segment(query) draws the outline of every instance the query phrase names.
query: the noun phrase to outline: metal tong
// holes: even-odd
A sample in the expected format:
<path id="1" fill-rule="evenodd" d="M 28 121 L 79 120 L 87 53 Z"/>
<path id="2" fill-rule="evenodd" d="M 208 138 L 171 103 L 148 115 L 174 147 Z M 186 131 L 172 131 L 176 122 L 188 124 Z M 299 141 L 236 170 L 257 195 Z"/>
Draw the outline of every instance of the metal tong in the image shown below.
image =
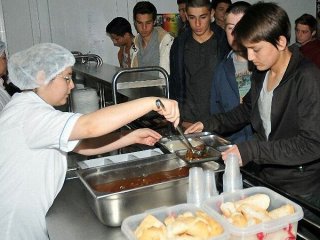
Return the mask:
<path id="1" fill-rule="evenodd" d="M 199 150 L 193 147 L 189 140 L 188 139 L 184 134 L 183 131 L 179 125 L 176 128 L 176 129 L 179 133 L 181 135 L 182 139 L 180 139 L 192 153 L 194 155 L 198 156 L 202 156 L 203 152 L 203 150 Z M 164 105 L 161 101 L 162 100 L 158 99 L 156 101 L 156 105 L 159 110 L 161 108 L 165 110 L 165 106 Z"/>

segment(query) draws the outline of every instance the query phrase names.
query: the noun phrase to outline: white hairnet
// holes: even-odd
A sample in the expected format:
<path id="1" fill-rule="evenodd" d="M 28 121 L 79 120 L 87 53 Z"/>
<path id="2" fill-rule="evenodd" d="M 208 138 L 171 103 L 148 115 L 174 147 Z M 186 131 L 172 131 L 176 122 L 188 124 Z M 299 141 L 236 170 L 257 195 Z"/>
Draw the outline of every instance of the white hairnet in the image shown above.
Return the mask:
<path id="1" fill-rule="evenodd" d="M 0 56 L 2 56 L 5 51 L 6 47 L 5 43 L 2 41 L 0 41 Z"/>
<path id="2" fill-rule="evenodd" d="M 73 66 L 75 62 L 75 58 L 70 51 L 56 44 L 52 43 L 41 43 L 23 51 L 16 53 L 9 58 L 8 65 L 8 71 L 10 76 L 10 80 L 18 87 L 22 90 L 33 89 L 43 85 L 47 84 L 68 67 Z"/>

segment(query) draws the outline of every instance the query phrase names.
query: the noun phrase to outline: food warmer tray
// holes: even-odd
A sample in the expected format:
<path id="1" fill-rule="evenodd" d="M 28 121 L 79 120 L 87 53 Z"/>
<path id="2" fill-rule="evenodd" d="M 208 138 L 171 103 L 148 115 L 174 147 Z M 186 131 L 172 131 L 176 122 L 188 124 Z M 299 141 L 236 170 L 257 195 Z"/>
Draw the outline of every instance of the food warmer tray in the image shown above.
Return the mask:
<path id="1" fill-rule="evenodd" d="M 175 151 L 176 156 L 189 164 L 198 164 L 210 161 L 216 161 L 220 159 L 221 157 L 221 153 L 212 147 L 206 145 L 203 151 L 204 151 L 205 156 L 201 156 L 200 158 L 187 159 L 189 158 L 186 157 L 188 149 L 183 149 Z"/>
<path id="2" fill-rule="evenodd" d="M 174 154 L 164 154 L 143 159 L 139 159 L 100 167 L 78 170 L 77 174 L 84 186 L 88 202 L 90 206 L 100 221 L 104 224 L 110 226 L 120 226 L 123 219 L 131 215 L 143 212 L 148 209 L 160 207 L 165 205 L 168 206 L 186 202 L 186 194 L 188 186 L 188 174 L 182 177 L 131 189 L 112 192 L 97 190 L 97 186 L 125 180 L 131 183 L 131 179 L 144 177 L 161 172 L 166 173 L 179 168 L 189 168 L 188 164 L 180 159 Z M 209 169 L 216 172 L 224 171 L 224 167 L 215 162 L 208 162 L 200 165 L 204 169 Z"/>

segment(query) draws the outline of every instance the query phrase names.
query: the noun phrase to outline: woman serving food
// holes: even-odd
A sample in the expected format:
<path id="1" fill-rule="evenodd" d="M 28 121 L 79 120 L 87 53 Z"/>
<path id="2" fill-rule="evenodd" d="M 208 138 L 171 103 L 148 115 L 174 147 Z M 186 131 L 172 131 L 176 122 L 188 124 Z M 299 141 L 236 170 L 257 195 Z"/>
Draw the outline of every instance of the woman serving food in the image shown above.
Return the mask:
<path id="1" fill-rule="evenodd" d="M 11 100 L 2 111 L 0 118 L 0 150 L 1 154 L 0 163 L 0 225 L 1 239 L 48 239 L 46 227 L 45 216 L 62 186 L 65 178 L 67 167 L 66 154 L 71 151 L 86 155 L 96 155 L 137 143 L 149 145 L 153 145 L 160 139 L 161 135 L 150 129 L 140 129 L 133 131 L 121 138 L 117 139 L 97 139 L 125 125 L 152 110 L 156 111 L 177 127 L 179 120 L 179 110 L 176 102 L 168 99 L 161 99 L 166 109 L 158 109 L 156 105 L 156 97 L 148 97 L 108 107 L 86 115 L 58 111 L 53 107 L 65 104 L 70 93 L 74 86 L 72 79 L 72 70 L 75 60 L 70 51 L 56 44 L 50 43 L 42 43 L 15 54 L 9 60 L 8 66 L 11 81 L 23 91 L 14 95 Z"/>

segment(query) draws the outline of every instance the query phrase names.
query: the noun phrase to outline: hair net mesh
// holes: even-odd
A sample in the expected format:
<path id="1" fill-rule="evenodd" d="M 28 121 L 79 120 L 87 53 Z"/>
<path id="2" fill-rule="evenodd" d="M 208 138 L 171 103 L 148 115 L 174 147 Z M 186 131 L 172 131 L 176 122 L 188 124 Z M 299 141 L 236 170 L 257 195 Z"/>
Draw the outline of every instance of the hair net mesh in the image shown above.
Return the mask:
<path id="1" fill-rule="evenodd" d="M 5 43 L 2 41 L 0 41 L 0 56 L 2 56 L 5 51 L 6 47 Z"/>
<path id="2" fill-rule="evenodd" d="M 52 43 L 41 43 L 23 51 L 15 53 L 9 58 L 8 65 L 8 71 L 10 76 L 10 80 L 18 87 L 22 90 L 33 89 L 43 85 L 47 84 L 68 67 L 73 66 L 75 62 L 75 58 L 70 51 L 56 44 Z"/>

